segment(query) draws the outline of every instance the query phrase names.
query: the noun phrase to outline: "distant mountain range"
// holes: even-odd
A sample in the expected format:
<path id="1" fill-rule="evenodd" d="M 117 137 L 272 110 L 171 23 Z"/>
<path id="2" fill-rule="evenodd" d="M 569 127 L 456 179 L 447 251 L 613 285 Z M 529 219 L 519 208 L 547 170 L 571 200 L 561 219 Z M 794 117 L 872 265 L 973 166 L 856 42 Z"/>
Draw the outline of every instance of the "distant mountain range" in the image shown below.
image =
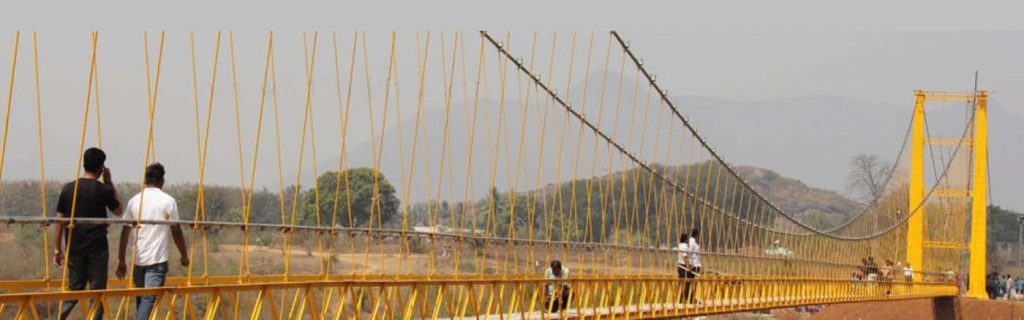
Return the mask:
<path id="1" fill-rule="evenodd" d="M 845 193 L 851 158 L 859 153 L 874 154 L 893 162 L 908 127 L 913 106 L 912 93 L 908 90 L 907 105 L 897 106 L 854 100 L 832 95 L 821 95 L 759 101 L 733 101 L 691 96 L 673 97 L 673 102 L 715 149 L 731 164 L 765 168 L 815 187 Z M 530 190 L 546 184 L 572 179 L 576 143 L 586 146 L 593 146 L 592 134 L 585 132 L 582 140 L 569 139 L 571 146 L 561 145 L 563 161 L 556 162 L 565 113 L 557 109 L 548 109 L 548 120 L 541 126 L 543 99 L 532 103 L 525 116 L 527 131 L 519 132 L 522 109 L 519 101 L 507 99 L 503 115 L 498 100 L 480 101 L 472 148 L 469 143 L 471 109 L 459 103 L 452 104 L 448 149 L 441 195 L 461 200 L 466 183 L 475 197 L 486 195 L 492 175 L 497 188 L 504 190 L 515 184 L 514 172 L 519 136 L 523 136 L 526 146 L 517 190 Z M 1024 207 L 1024 198 L 1013 198 L 1004 191 L 1024 189 L 1024 182 L 1012 177 L 1024 177 L 1024 171 L 1013 159 L 1024 159 L 1024 149 L 1018 147 L 1024 139 L 1024 118 L 1007 112 L 996 103 L 990 106 L 990 163 L 994 174 L 991 179 L 996 203 L 1011 207 Z M 443 108 L 435 106 L 426 109 L 422 119 L 415 171 L 411 181 L 410 202 L 417 202 L 436 197 L 437 176 L 446 120 Z M 409 155 L 413 136 L 414 120 L 408 118 L 401 123 L 404 150 L 400 152 L 397 126 L 386 132 L 381 169 L 396 186 L 402 185 L 399 178 L 410 166 L 409 160 L 395 155 Z M 948 137 L 959 136 L 966 115 L 962 105 L 929 104 L 928 109 L 929 128 L 932 135 Z M 623 90 L 624 104 L 617 116 L 623 126 L 631 120 L 639 125 L 645 116 L 648 130 L 653 130 L 657 121 L 678 121 L 653 108 L 663 108 L 652 102 L 646 113 L 628 109 L 633 90 L 627 84 Z M 373 143 L 366 141 L 349 147 L 349 166 L 372 166 Z M 601 128 L 612 128 L 614 96 L 605 96 L 606 105 Z M 590 121 L 594 121 L 600 94 L 591 89 L 586 107 Z M 500 116 L 505 119 L 499 156 L 495 159 L 496 118 Z M 337 169 L 338 155 L 328 155 L 320 165 L 321 171 Z M 623 169 L 621 162 L 614 161 L 597 169 L 597 175 Z M 536 143 L 542 134 L 546 137 L 542 156 Z M 579 126 L 571 125 L 565 128 L 567 134 L 576 135 Z M 627 141 L 625 129 L 620 128 L 616 140 Z M 576 89 L 570 100 L 578 104 L 582 97 Z M 580 155 L 590 161 L 591 153 L 584 147 Z M 649 141 L 643 154 L 651 154 L 653 142 Z M 638 148 L 635 140 L 625 144 L 627 148 Z M 544 159 L 540 169 L 535 165 L 541 155 Z M 577 172 L 577 177 L 589 176 L 590 172 Z M 585 170 L 591 166 L 585 162 L 578 170 Z M 468 157 L 472 149 L 472 167 Z M 623 83 L 633 83 L 627 76 Z M 802 211 L 799 206 L 788 209 Z M 466 180 L 467 171 L 473 177 Z M 492 173 L 495 162 L 498 169 Z"/>

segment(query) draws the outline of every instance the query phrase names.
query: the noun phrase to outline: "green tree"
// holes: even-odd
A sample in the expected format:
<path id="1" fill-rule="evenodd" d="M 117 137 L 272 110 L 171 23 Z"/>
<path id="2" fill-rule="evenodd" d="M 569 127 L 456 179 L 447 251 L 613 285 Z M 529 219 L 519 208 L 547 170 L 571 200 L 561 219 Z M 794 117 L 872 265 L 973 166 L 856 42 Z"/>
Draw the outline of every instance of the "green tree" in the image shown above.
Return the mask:
<path id="1" fill-rule="evenodd" d="M 390 222 L 397 214 L 399 207 L 399 201 L 395 194 L 395 189 L 383 174 L 370 168 L 355 168 L 343 171 L 340 175 L 336 172 L 326 172 L 317 178 L 317 188 L 319 195 L 312 188 L 303 193 L 303 206 L 301 222 L 308 225 L 317 225 L 317 208 L 319 208 L 319 225 L 329 226 L 335 213 L 337 223 L 342 226 L 364 227 L 368 226 L 376 228 L 380 228 Z M 336 187 L 338 191 L 335 201 Z"/>

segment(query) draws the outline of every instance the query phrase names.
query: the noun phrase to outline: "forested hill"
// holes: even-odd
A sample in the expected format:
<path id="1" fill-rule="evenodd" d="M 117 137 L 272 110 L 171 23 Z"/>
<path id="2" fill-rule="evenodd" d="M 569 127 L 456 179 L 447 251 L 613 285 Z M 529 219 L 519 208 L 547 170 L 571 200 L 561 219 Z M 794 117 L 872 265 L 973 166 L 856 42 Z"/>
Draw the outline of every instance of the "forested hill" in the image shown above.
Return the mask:
<path id="1" fill-rule="evenodd" d="M 1021 213 L 1002 208 L 998 206 L 993 205 L 988 207 L 987 224 L 988 233 L 987 236 L 987 245 L 989 269 L 993 271 L 997 271 L 1001 273 L 1010 271 L 1011 269 L 1020 270 L 1024 265 L 1017 265 L 1020 261 L 1020 253 L 1024 248 L 1018 247 L 1021 234 L 1021 230 L 1024 226 L 1020 221 Z"/>
<path id="2" fill-rule="evenodd" d="M 847 217 L 861 210 L 862 206 L 838 193 L 809 186 L 798 180 L 785 177 L 771 170 L 752 166 L 741 166 L 734 169 L 754 188 L 784 211 L 792 213 L 805 222 L 817 227 L 827 227 L 843 221 Z"/>
<path id="3" fill-rule="evenodd" d="M 492 189 L 488 196 L 471 203 L 428 202 L 415 204 L 411 210 L 413 222 L 420 225 L 457 225 L 462 228 L 482 230 L 500 235 L 510 234 L 509 221 L 514 221 L 514 228 L 521 231 L 531 229 L 547 232 L 553 225 L 556 230 L 550 230 L 553 238 L 597 240 L 597 230 L 611 231 L 615 228 L 638 230 L 647 226 L 664 223 L 664 214 L 688 217 L 680 222 L 689 226 L 695 222 L 687 220 L 704 214 L 712 219 L 716 216 L 692 206 L 670 209 L 675 211 L 666 213 L 664 204 L 683 199 L 671 191 L 665 191 L 663 182 L 641 169 L 631 169 L 607 175 L 549 185 L 540 189 L 514 192 Z M 756 167 L 738 167 L 737 172 L 755 188 L 782 209 L 815 226 L 822 227 L 833 225 L 860 209 L 856 203 L 834 192 L 813 188 L 799 181 L 784 177 L 770 170 Z M 711 199 L 720 208 L 742 208 L 747 198 L 724 188 L 716 187 L 708 175 L 720 171 L 716 162 L 702 162 L 683 166 L 667 166 L 655 164 L 651 167 L 665 177 L 675 177 L 677 185 L 685 187 L 694 194 Z M 469 211 L 467 220 L 452 223 L 448 217 L 458 217 Z M 750 210 L 739 210 L 733 213 L 754 220 Z M 596 230 L 587 235 L 574 234 L 586 230 Z M 475 226 L 464 221 L 479 221 Z M 431 215 L 439 218 L 430 222 Z M 585 221 L 589 213 L 591 221 Z"/>

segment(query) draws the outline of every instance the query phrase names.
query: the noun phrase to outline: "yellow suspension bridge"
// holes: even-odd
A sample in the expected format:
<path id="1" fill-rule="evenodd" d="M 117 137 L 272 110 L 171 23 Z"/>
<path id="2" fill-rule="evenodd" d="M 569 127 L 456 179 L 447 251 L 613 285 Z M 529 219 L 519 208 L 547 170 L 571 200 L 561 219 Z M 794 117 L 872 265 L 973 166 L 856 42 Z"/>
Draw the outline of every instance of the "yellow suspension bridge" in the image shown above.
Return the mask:
<path id="1" fill-rule="evenodd" d="M 674 318 L 798 306 L 915 298 L 984 297 L 986 227 L 987 183 L 986 92 L 917 91 L 907 133 L 882 186 L 867 206 L 835 227 L 818 229 L 776 205 L 763 187 L 751 183 L 704 139 L 642 61 L 642 44 L 634 48 L 617 33 L 492 34 L 420 32 L 410 36 L 392 33 L 369 42 L 365 32 L 302 33 L 300 47 L 282 47 L 276 33 L 266 33 L 263 50 L 235 51 L 234 33 L 138 34 L 143 50 L 137 79 L 145 79 L 146 100 L 133 104 L 147 114 L 141 131 L 102 121 L 117 109 L 101 111 L 101 93 L 123 89 L 107 86 L 100 90 L 100 67 L 122 61 L 100 61 L 104 41 L 98 32 L 91 33 L 82 109 L 46 104 L 40 84 L 49 75 L 40 73 L 39 46 L 46 38 L 18 31 L 14 34 L 3 116 L 0 180 L 6 163 L 38 163 L 38 194 L 12 194 L 14 181 L 5 180 L 0 194 L 36 204 L 39 213 L 3 211 L 3 234 L 24 236 L 0 238 L 2 246 L 27 248 L 11 258 L 37 267 L 0 280 L 0 318 L 50 319 L 64 301 L 81 300 L 75 316 L 121 319 L 133 317 L 135 297 L 153 295 L 158 298 L 150 319 L 336 319 L 485 318 L 492 319 L 601 318 Z M 142 166 L 116 169 L 124 177 L 155 161 L 192 161 L 196 181 L 178 189 L 182 220 L 121 220 L 55 216 L 46 173 L 45 144 L 77 150 L 77 158 L 60 159 L 62 167 L 79 168 L 84 149 L 102 145 L 128 139 L 146 146 L 133 153 L 110 155 Z M 185 228 L 190 266 L 180 266 L 173 256 L 166 287 L 131 288 L 132 279 L 111 279 L 107 289 L 67 291 L 67 268 L 52 266 L 53 228 L 76 229 L 91 225 L 136 226 L 144 224 L 178 225 Z M 969 114 L 959 137 L 929 137 L 925 110 L 928 102 L 966 104 Z M 695 278 L 680 279 L 676 273 L 678 238 L 698 228 L 705 272 Z M 567 307 L 551 313 L 544 269 L 551 260 L 560 260 L 572 273 L 562 281 L 571 294 Z M 188 65 L 182 92 L 167 93 L 165 47 L 180 44 Z M 60 131 L 73 139 L 43 141 L 48 107 L 81 124 Z M 279 53 L 302 51 L 302 80 L 285 83 L 278 75 Z M 234 189 L 207 183 L 209 167 L 234 167 L 239 177 Z M 164 139 L 194 140 L 194 150 L 156 151 Z M 882 271 L 871 277 L 857 274 L 868 256 L 877 258 Z M 9 144 L 38 146 L 38 154 L 7 154 Z M 13 113 L 34 114 L 34 125 L 11 126 Z M 187 95 L 193 106 L 165 104 L 168 95 Z M 908 276 L 885 260 L 912 266 L 912 276 Z M 32 96 L 31 103 L 15 103 L 14 95 Z M 927 151 L 947 155 L 926 163 Z M 296 95 L 278 94 L 299 84 Z M 260 70 L 240 79 L 238 70 Z M 140 191 L 121 187 L 122 196 Z M 231 139 L 216 139 L 211 128 Z"/>

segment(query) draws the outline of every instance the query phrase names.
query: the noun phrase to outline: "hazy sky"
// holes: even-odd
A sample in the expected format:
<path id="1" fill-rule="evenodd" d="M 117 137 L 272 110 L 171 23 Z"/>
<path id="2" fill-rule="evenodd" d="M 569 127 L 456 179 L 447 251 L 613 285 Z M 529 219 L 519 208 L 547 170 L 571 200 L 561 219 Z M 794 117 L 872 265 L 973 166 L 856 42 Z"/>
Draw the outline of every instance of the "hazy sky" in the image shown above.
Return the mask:
<path id="1" fill-rule="evenodd" d="M 412 1 L 311 2 L 293 1 L 69 1 L 62 3 L 18 0 L 0 4 L 0 56 L 5 88 L 14 30 L 39 30 L 45 108 L 48 176 L 60 178 L 74 174 L 68 167 L 69 144 L 77 145 L 89 45 L 88 30 L 101 30 L 100 60 L 105 124 L 110 127 L 113 152 L 139 154 L 142 140 L 122 132 L 144 132 L 145 114 L 137 105 L 145 98 L 141 33 L 148 30 L 155 51 L 156 31 L 168 30 L 161 112 L 176 123 L 162 123 L 158 150 L 168 150 L 193 173 L 195 155 L 178 153 L 195 150 L 188 52 L 188 30 L 198 32 L 200 65 L 209 66 L 214 30 L 235 30 L 243 105 L 256 104 L 266 30 L 277 31 L 283 103 L 300 103 L 302 95 L 301 30 L 339 31 L 340 48 L 347 48 L 352 30 L 359 29 L 372 33 L 370 46 L 381 50 L 370 55 L 384 55 L 386 31 L 399 30 L 407 45 L 402 49 L 412 53 L 412 38 L 417 30 L 463 30 L 476 46 L 476 29 L 511 30 L 522 37 L 530 32 L 619 30 L 672 95 L 703 96 L 729 100 L 762 100 L 823 94 L 908 108 L 912 108 L 912 89 L 967 90 L 972 84 L 974 70 L 981 71 L 981 87 L 993 91 L 992 105 L 1024 116 L 1024 21 L 1018 18 L 1024 7 L 1014 2 L 970 1 L 793 1 L 715 2 L 696 5 L 678 1 L 631 2 L 615 1 Z M 4 178 L 35 177 L 34 113 L 19 109 L 13 117 L 13 140 Z M 232 158 L 234 134 L 227 125 L 214 128 L 215 146 L 210 182 L 238 184 L 237 158 Z M 15 100 L 18 106 L 32 107 L 30 34 L 23 34 Z M 229 74 L 222 64 L 217 105 L 231 106 Z M 142 164 L 142 156 L 114 161 L 122 167 L 134 168 Z M 331 74 L 319 74 L 316 80 L 331 91 Z M 233 117 L 230 108 L 221 108 L 215 116 L 226 121 Z M 414 74 L 414 63 L 400 62 L 402 73 Z M 301 116 L 284 116 L 294 127 Z M 139 173 L 129 170 L 124 179 L 135 179 Z M 377 58 L 370 67 L 379 69 L 384 64 Z M 209 77 L 208 66 L 199 76 Z M 320 38 L 325 49 L 329 38 Z M 366 140 L 367 134 L 350 139 Z M 331 72 L 329 66 L 316 72 Z"/>
<path id="2" fill-rule="evenodd" d="M 593 1 L 547 1 L 529 0 L 509 2 L 497 2 L 462 0 L 456 1 L 270 1 L 266 0 L 232 1 L 123 1 L 100 0 L 91 2 L 69 1 L 6 1 L 0 24 L 6 28 L 120 28 L 141 29 L 168 28 L 305 30 L 315 28 L 418 29 L 429 28 L 500 29 L 515 28 L 540 29 L 565 28 L 585 30 L 611 28 L 654 31 L 719 31 L 726 30 L 757 31 L 914 30 L 921 31 L 981 30 L 990 31 L 1020 30 L 1024 22 L 1019 20 L 1020 4 L 1015 1 L 990 1 L 920 0 L 898 1 L 872 0 L 845 2 L 803 0 L 793 1 L 718 1 L 714 2 L 644 1 L 639 3 L 603 0 Z"/>

